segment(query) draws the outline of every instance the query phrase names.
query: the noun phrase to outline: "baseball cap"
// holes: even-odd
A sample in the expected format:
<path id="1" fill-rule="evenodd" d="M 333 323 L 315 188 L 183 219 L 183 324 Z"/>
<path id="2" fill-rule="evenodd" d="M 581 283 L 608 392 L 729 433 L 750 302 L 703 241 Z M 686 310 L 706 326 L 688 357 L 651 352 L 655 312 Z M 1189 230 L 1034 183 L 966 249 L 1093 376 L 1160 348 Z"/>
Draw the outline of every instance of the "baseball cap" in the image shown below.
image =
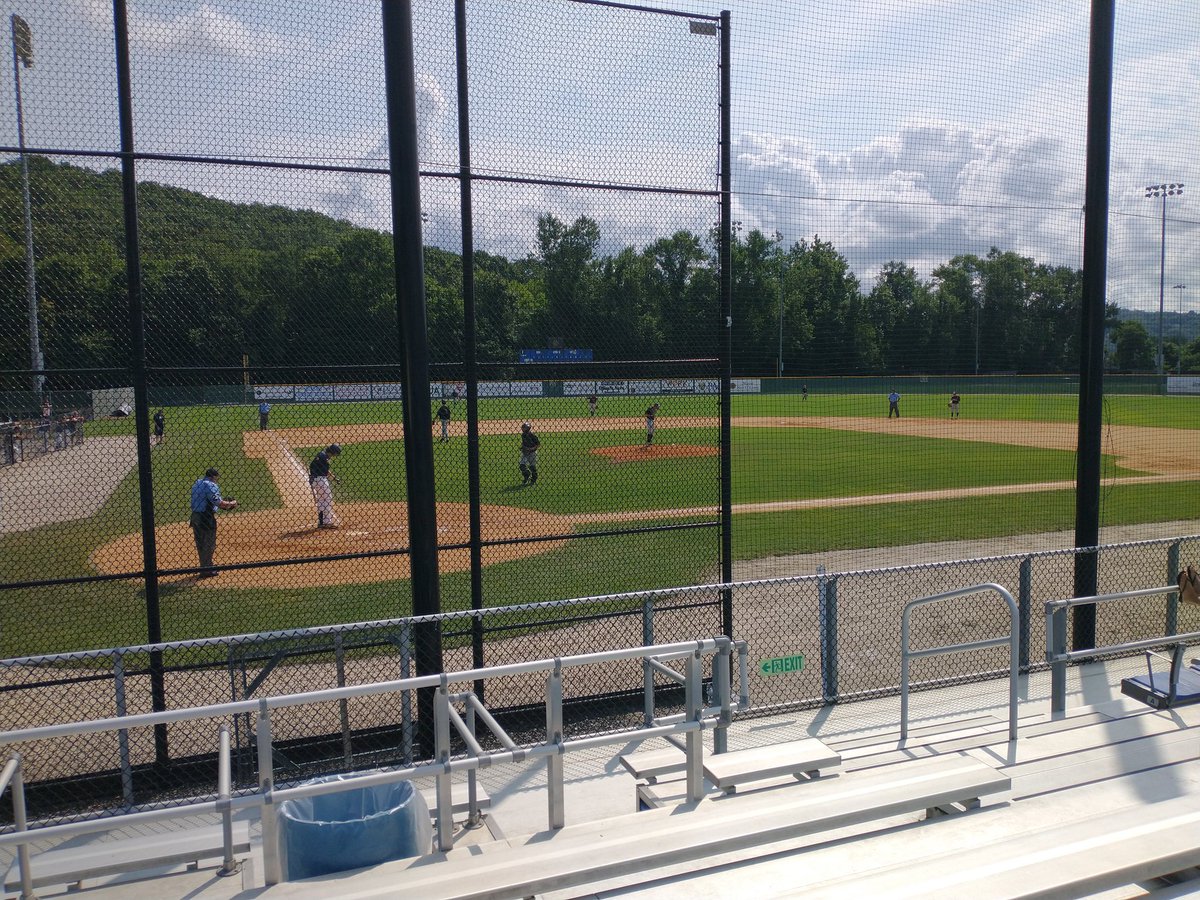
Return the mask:
<path id="1" fill-rule="evenodd" d="M 531 427 L 531 423 L 527 421 L 522 423 L 521 427 L 523 428 L 521 429 L 530 429 Z"/>
<path id="2" fill-rule="evenodd" d="M 335 443 L 328 446 L 325 452 L 336 455 L 341 453 L 341 446 Z"/>
<path id="3" fill-rule="evenodd" d="M 211 467 L 206 470 L 205 475 L 206 478 L 219 477 L 219 472 L 217 468 Z"/>

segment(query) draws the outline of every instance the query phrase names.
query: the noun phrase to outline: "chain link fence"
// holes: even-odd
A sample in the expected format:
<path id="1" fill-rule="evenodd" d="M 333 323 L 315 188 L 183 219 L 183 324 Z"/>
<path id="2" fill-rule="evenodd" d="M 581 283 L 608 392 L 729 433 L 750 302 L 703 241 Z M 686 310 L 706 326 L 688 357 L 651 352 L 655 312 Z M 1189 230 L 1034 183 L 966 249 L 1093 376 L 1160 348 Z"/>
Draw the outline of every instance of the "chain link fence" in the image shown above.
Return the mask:
<path id="1" fill-rule="evenodd" d="M 475 632 L 486 635 L 484 666 L 686 640 L 721 633 L 722 594 L 732 593 L 736 637 L 749 644 L 749 718 L 899 693 L 901 613 L 910 600 L 973 584 L 998 583 L 1018 600 L 1018 621 L 1010 622 L 1005 607 L 972 596 L 919 610 L 912 622 L 913 649 L 1002 637 L 1018 631 L 1022 673 L 1046 669 L 1043 603 L 1070 595 L 1076 551 L 1057 551 L 940 563 L 597 597 L 376 622 L 12 660 L 0 663 L 5 701 L 0 729 L 10 730 L 151 711 L 152 656 L 161 657 L 169 708 L 200 706 L 412 677 L 416 628 L 431 621 L 440 629 L 448 672 L 476 668 L 471 647 Z M 49 820 L 91 810 L 162 803 L 213 789 L 217 721 L 188 722 L 90 737 L 12 746 L 24 755 L 31 809 Z M 362 698 L 288 707 L 275 712 L 277 781 L 286 782 L 341 771 L 411 763 L 422 758 L 416 739 L 417 700 L 405 693 L 398 706 L 393 698 Z M 580 667 L 564 681 L 564 719 L 571 737 L 615 731 L 680 711 L 681 687 L 635 661 Z M 1104 593 L 1171 584 L 1180 560 L 1200 552 L 1200 536 L 1094 548 Z M 1195 630 L 1172 594 L 1146 602 L 1104 605 L 1097 629 L 1099 647 Z M 544 733 L 543 678 L 516 674 L 475 686 L 490 711 L 514 740 L 532 742 Z M 916 690 L 1002 677 L 1009 667 L 1006 648 L 918 659 L 910 676 Z M 244 787 L 258 783 L 252 716 L 230 720 L 236 779 Z"/>

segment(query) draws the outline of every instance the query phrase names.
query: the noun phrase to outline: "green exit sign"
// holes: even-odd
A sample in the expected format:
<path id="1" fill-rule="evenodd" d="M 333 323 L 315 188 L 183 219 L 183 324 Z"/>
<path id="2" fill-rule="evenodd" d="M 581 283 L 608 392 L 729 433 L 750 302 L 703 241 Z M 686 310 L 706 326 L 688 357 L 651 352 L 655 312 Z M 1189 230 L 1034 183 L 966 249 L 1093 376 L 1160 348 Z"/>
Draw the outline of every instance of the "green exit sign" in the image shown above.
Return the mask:
<path id="1" fill-rule="evenodd" d="M 803 669 L 804 661 L 803 655 L 794 655 L 761 660 L 759 664 L 760 673 L 765 676 L 772 676 L 799 672 Z"/>

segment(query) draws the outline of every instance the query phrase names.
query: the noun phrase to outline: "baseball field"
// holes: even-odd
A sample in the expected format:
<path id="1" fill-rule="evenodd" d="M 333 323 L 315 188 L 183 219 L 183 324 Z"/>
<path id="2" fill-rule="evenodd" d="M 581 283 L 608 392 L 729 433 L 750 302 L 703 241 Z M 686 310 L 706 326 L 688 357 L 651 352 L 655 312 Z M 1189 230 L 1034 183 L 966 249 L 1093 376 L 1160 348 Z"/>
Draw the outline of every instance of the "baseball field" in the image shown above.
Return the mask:
<path id="1" fill-rule="evenodd" d="M 407 557 L 388 552 L 407 545 L 403 440 L 398 403 L 277 404 L 268 431 L 259 431 L 255 406 L 166 407 L 166 440 L 152 451 L 154 498 L 164 637 L 174 639 L 390 617 L 407 613 Z M 734 558 L 745 561 L 802 553 L 1039 533 L 1073 527 L 1077 398 L 1069 395 L 985 395 L 964 397 L 961 418 L 951 420 L 942 395 L 908 395 L 901 400 L 902 418 L 889 420 L 883 396 L 812 394 L 807 401 L 792 395 L 746 395 L 733 398 Z M 594 418 L 581 397 L 480 400 L 481 523 L 485 540 L 508 541 L 484 549 L 486 603 L 497 605 L 692 583 L 716 578 L 717 528 L 625 531 L 716 520 L 720 501 L 717 398 L 663 396 L 654 446 L 644 445 L 644 397 L 604 397 Z M 97 501 L 28 520 L 39 524 L 0 534 L 0 579 L 5 583 L 137 574 L 143 563 L 137 480 L 126 441 L 134 425 L 127 419 L 90 422 L 87 442 L 72 464 L 95 471 L 125 466 L 125 475 Z M 1107 398 L 1101 515 L 1104 526 L 1200 518 L 1200 397 L 1114 396 Z M 56 611 L 55 629 L 0 633 L 3 656 L 142 642 L 145 634 L 144 588 L 135 577 L 5 592 L 8 601 Z M 449 442 L 434 444 L 443 607 L 456 609 L 470 604 L 465 403 L 454 406 Z M 168 574 L 197 565 L 187 518 L 189 486 L 211 465 L 221 468 L 221 491 L 240 505 L 219 517 L 217 565 L 263 563 L 199 581 L 190 573 Z M 340 530 L 318 530 L 306 465 L 315 452 L 333 442 L 344 448 L 334 464 Z M 0 470 L 4 515 L 39 504 L 33 460 Z M 538 484 L 523 486 L 517 464 L 521 421 L 530 421 L 541 438 Z M 315 556 L 345 558 L 283 566 L 271 563 Z M 600 535 L 582 540 L 560 539 L 581 532 Z"/>

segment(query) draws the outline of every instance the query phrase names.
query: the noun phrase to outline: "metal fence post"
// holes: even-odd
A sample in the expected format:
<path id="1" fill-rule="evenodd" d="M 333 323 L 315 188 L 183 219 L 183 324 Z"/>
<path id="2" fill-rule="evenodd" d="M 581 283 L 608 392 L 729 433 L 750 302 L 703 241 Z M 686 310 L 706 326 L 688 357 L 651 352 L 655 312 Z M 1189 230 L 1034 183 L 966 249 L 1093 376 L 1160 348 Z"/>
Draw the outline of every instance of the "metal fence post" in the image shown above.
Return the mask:
<path id="1" fill-rule="evenodd" d="M 1027 556 L 1020 562 L 1018 603 L 1019 615 L 1019 673 L 1028 674 L 1030 667 L 1029 659 L 1031 635 L 1032 595 L 1032 557 Z"/>
<path id="2" fill-rule="evenodd" d="M 655 713 L 654 682 L 654 673 L 651 667 L 649 657 L 643 657 L 644 723 L 647 727 L 653 724 Z M 642 607 L 642 646 L 654 646 L 654 602 L 652 597 L 648 597 L 643 600 Z"/>
<path id="3" fill-rule="evenodd" d="M 564 761 L 561 749 L 563 741 L 563 693 L 561 664 L 557 658 L 554 667 L 547 679 L 546 708 L 547 743 L 558 747 L 559 752 L 547 756 L 548 819 L 550 829 L 559 829 L 565 826 L 564 770 Z"/>
<path id="4" fill-rule="evenodd" d="M 344 760 L 347 766 L 351 767 L 353 763 L 353 758 L 347 700 L 343 699 L 339 701 L 339 716 L 342 733 L 343 753 Z M 334 644 L 336 675 L 336 682 L 338 687 L 344 687 L 346 683 L 345 676 L 345 664 L 344 637 L 340 631 L 334 634 Z"/>
<path id="5" fill-rule="evenodd" d="M 449 696 L 447 679 L 443 672 L 440 686 L 435 690 L 433 701 L 435 756 L 437 763 L 443 766 L 443 771 L 436 776 L 436 832 L 438 850 L 447 853 L 453 846 L 452 797 L 452 776 L 449 770 L 451 752 L 450 741 Z"/>
<path id="6" fill-rule="evenodd" d="M 1050 643 L 1048 650 L 1048 657 L 1057 658 L 1066 652 L 1067 638 L 1067 629 L 1066 624 L 1067 612 L 1065 608 L 1057 608 L 1052 612 Z M 1066 692 L 1066 661 L 1053 661 L 1051 665 L 1051 713 L 1065 712 Z"/>
<path id="7" fill-rule="evenodd" d="M 824 565 L 817 566 L 818 605 L 820 638 L 822 689 L 823 700 L 827 704 L 836 703 L 838 698 L 837 576 L 826 578 Z"/>
<path id="8" fill-rule="evenodd" d="M 686 733 L 686 787 L 688 800 L 693 803 L 703 798 L 703 745 L 702 734 L 698 729 Z M 692 723 L 697 722 L 701 719 L 703 689 L 702 687 L 700 650 L 686 657 L 685 678 L 685 720 Z"/>
<path id="9" fill-rule="evenodd" d="M 1168 583 L 1177 584 L 1180 570 L 1180 562 L 1181 542 L 1176 540 L 1168 547 L 1167 564 L 1167 573 Z M 1168 594 L 1167 600 L 1165 634 L 1169 636 L 1178 634 L 1178 615 L 1179 593 Z"/>
<path id="10" fill-rule="evenodd" d="M 118 747 L 123 799 L 128 807 L 132 807 L 134 803 L 133 776 L 130 754 L 128 729 L 120 729 L 118 733 Z M 124 717 L 127 713 L 123 653 L 117 652 L 113 659 L 114 677 L 115 710 L 118 717 Z"/>
<path id="11" fill-rule="evenodd" d="M 11 783 L 14 826 L 15 832 L 27 832 L 27 817 L 22 760 L 19 753 L 12 756 L 15 765 Z M 20 900 L 36 900 L 33 886 L 29 843 L 18 844 L 17 857 L 21 887 Z"/>
<path id="12" fill-rule="evenodd" d="M 270 712 L 266 700 L 259 702 L 259 713 L 256 728 L 259 774 L 259 790 L 264 799 L 261 809 L 262 845 L 265 881 L 269 885 L 278 884 L 283 880 L 282 863 L 280 852 L 278 828 L 278 815 L 272 795 L 274 786 L 273 775 L 273 757 Z"/>
<path id="13" fill-rule="evenodd" d="M 413 758 L 412 692 L 406 689 L 401 692 L 401 746 L 404 765 L 412 765 Z M 407 679 L 411 677 L 411 651 L 412 629 L 409 623 L 403 622 L 400 627 L 400 657 L 401 679 Z"/>
<path id="14" fill-rule="evenodd" d="M 715 754 L 728 752 L 728 727 L 732 718 L 732 702 L 731 698 L 732 642 L 722 647 L 713 658 L 713 677 L 717 703 L 720 707 L 720 724 L 714 729 L 713 744 Z"/>

